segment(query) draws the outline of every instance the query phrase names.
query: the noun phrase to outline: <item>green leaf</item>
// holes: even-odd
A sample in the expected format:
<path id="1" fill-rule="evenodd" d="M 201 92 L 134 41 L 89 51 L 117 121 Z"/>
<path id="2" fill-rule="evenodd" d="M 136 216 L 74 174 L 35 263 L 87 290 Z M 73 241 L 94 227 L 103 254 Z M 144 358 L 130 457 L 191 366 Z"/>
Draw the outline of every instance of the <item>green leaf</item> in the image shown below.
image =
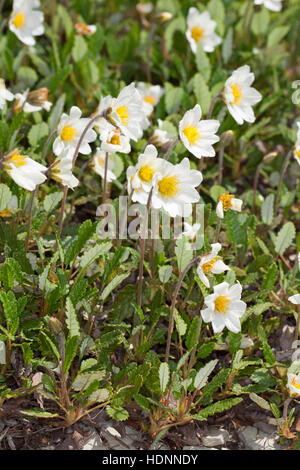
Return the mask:
<path id="1" fill-rule="evenodd" d="M 204 51 L 201 44 L 199 43 L 198 42 L 195 58 L 198 71 L 199 71 L 205 80 L 207 82 L 208 82 L 211 74 L 211 68 L 210 61 L 207 54 Z"/>
<path id="2" fill-rule="evenodd" d="M 206 384 L 209 376 L 212 372 L 216 366 L 218 362 L 217 358 L 216 360 L 211 361 L 198 371 L 198 372 L 195 377 L 194 382 L 194 387 L 199 390 L 203 388 Z"/>
<path id="3" fill-rule="evenodd" d="M 0 364 L 6 364 L 6 347 L 5 342 L 0 340 Z"/>
<path id="4" fill-rule="evenodd" d="M 275 196 L 274 194 L 270 194 L 263 202 L 261 208 L 261 216 L 264 223 L 268 225 L 271 225 L 273 220 L 274 212 L 274 206 Z"/>
<path id="5" fill-rule="evenodd" d="M 184 336 L 186 332 L 187 326 L 185 322 L 180 315 L 176 309 L 175 309 L 174 313 L 174 317 L 176 328 L 180 336 Z"/>
<path id="6" fill-rule="evenodd" d="M 212 97 L 209 89 L 201 73 L 196 73 L 193 79 L 193 87 L 195 96 L 198 103 L 200 104 L 202 111 L 203 114 L 207 114 L 209 110 L 211 102 Z"/>
<path id="7" fill-rule="evenodd" d="M 25 365 L 30 365 L 32 362 L 33 356 L 33 352 L 31 349 L 30 345 L 27 343 L 23 343 L 21 344 L 23 355 L 23 357 Z"/>
<path id="8" fill-rule="evenodd" d="M 274 263 L 272 263 L 269 267 L 263 279 L 262 285 L 261 286 L 261 290 L 265 290 L 269 292 L 274 288 L 276 281 L 278 277 L 278 268 L 276 264 Z"/>
<path id="9" fill-rule="evenodd" d="M 212 416 L 218 413 L 221 413 L 230 409 L 243 401 L 243 399 L 239 397 L 235 398 L 225 399 L 217 402 L 205 408 L 195 415 L 193 415 L 193 418 L 199 420 L 205 420 L 210 416 Z"/>
<path id="10" fill-rule="evenodd" d="M 183 235 L 181 237 L 177 239 L 175 249 L 175 253 L 177 257 L 177 260 L 179 271 L 182 272 L 188 264 L 192 261 L 193 257 L 193 251 L 190 243 L 187 238 Z"/>
<path id="11" fill-rule="evenodd" d="M 45 122 L 41 122 L 41 123 L 33 125 L 30 130 L 28 134 L 28 138 L 29 142 L 32 147 L 36 147 L 41 139 L 46 138 L 49 134 L 49 130 L 48 126 Z"/>
<path id="12" fill-rule="evenodd" d="M 40 418 L 54 418 L 59 417 L 59 414 L 45 411 L 41 411 L 40 409 L 30 409 L 26 410 L 20 410 L 20 414 L 21 413 L 26 416 Z"/>
<path id="13" fill-rule="evenodd" d="M 197 345 L 196 340 L 196 336 L 200 318 L 196 316 L 196 318 L 195 316 L 190 324 L 187 335 L 185 340 L 186 346 L 189 351 L 191 351 L 193 347 L 194 347 Z"/>
<path id="14" fill-rule="evenodd" d="M 112 291 L 128 277 L 130 273 L 125 273 L 115 276 L 113 279 L 105 288 L 102 293 L 100 297 L 100 301 L 101 300 L 104 302 Z"/>
<path id="15" fill-rule="evenodd" d="M 63 374 L 67 374 L 72 363 L 76 355 L 79 337 L 80 336 L 72 336 L 67 339 L 66 343 L 65 352 L 65 358 L 63 364 Z"/>
<path id="16" fill-rule="evenodd" d="M 129 415 L 129 414 L 126 409 L 120 407 L 120 408 L 109 406 L 111 405 L 108 405 L 105 410 L 108 415 L 109 416 L 117 421 L 124 421 L 128 419 Z"/>
<path id="17" fill-rule="evenodd" d="M 173 270 L 172 266 L 169 265 L 159 266 L 159 277 L 160 281 L 164 284 L 168 282 L 169 281 L 172 274 Z"/>
<path id="18" fill-rule="evenodd" d="M 169 367 L 167 363 L 164 362 L 160 364 L 159 371 L 160 387 L 161 391 L 162 395 L 163 395 L 167 387 L 169 381 L 170 373 Z"/>
<path id="19" fill-rule="evenodd" d="M 19 318 L 18 313 L 17 302 L 14 294 L 12 291 L 6 292 L 2 291 L 1 293 L 0 291 L 0 300 L 3 306 L 4 314 L 6 321 L 7 327 L 9 331 L 12 335 L 15 335 L 18 329 L 19 323 Z"/>
<path id="20" fill-rule="evenodd" d="M 259 35 L 264 34 L 267 32 L 269 24 L 270 19 L 270 15 L 267 9 L 266 8 L 262 8 L 259 12 L 254 14 L 251 26 L 251 28 L 254 34 Z"/>
<path id="21" fill-rule="evenodd" d="M 290 26 L 288 25 L 286 26 L 280 26 L 273 29 L 270 33 L 268 37 L 267 44 L 267 48 L 269 48 L 273 47 L 281 41 L 286 35 L 289 31 L 290 30 Z"/>
<path id="22" fill-rule="evenodd" d="M 51 132 L 55 129 L 59 121 L 59 120 L 64 108 L 65 100 L 66 95 L 63 93 L 58 99 L 52 108 L 51 112 L 48 119 L 48 123 L 50 131 Z"/>
<path id="23" fill-rule="evenodd" d="M 8 203 L 11 201 L 12 195 L 11 191 L 10 190 L 6 185 L 1 183 L 0 186 L 0 211 L 2 211 L 7 208 Z"/>
<path id="24" fill-rule="evenodd" d="M 74 307 L 69 297 L 66 300 L 66 324 L 69 331 L 69 336 L 71 337 L 80 335 L 80 327 L 76 314 Z"/>
<path id="25" fill-rule="evenodd" d="M 285 251 L 291 244 L 295 236 L 296 232 L 294 224 L 291 222 L 287 222 L 280 230 L 276 238 L 275 247 L 275 251 L 282 256 Z"/>
<path id="26" fill-rule="evenodd" d="M 76 63 L 80 61 L 84 58 L 88 51 L 88 49 L 86 41 L 83 36 L 79 35 L 76 35 L 75 38 L 74 45 L 72 51 L 72 56 L 74 60 Z"/>
<path id="27" fill-rule="evenodd" d="M 222 56 L 225 64 L 228 62 L 232 54 L 233 50 L 233 28 L 229 28 L 227 33 L 222 44 Z"/>
<path id="28" fill-rule="evenodd" d="M 43 204 L 45 211 L 48 213 L 52 212 L 58 205 L 61 201 L 63 196 L 63 192 L 62 191 L 58 191 L 58 192 L 51 193 L 44 198 Z"/>
<path id="29" fill-rule="evenodd" d="M 104 370 L 97 370 L 99 371 L 94 371 L 79 373 L 73 382 L 72 387 L 73 390 L 82 392 L 86 390 L 94 381 L 98 381 L 99 382 L 104 379 L 105 375 L 106 374 Z"/>
<path id="30" fill-rule="evenodd" d="M 165 99 L 166 109 L 169 114 L 171 114 L 176 113 L 179 109 L 183 99 L 183 89 L 179 87 L 170 87 L 166 90 Z"/>
<path id="31" fill-rule="evenodd" d="M 109 251 L 112 246 L 112 242 L 103 242 L 105 243 L 98 244 L 94 246 L 87 250 L 80 260 L 80 267 L 85 268 L 89 265 L 94 262 L 101 256 Z"/>

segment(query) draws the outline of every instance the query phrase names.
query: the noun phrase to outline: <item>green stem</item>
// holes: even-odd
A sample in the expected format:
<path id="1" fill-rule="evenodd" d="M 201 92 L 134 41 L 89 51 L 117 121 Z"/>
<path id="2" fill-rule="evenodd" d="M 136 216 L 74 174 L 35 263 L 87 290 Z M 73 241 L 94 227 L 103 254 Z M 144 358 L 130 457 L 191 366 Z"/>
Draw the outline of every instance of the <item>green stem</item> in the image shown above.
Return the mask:
<path id="1" fill-rule="evenodd" d="M 287 155 L 282 166 L 276 194 L 275 207 L 274 212 L 276 215 L 278 210 L 280 199 L 280 193 L 281 187 L 283 180 L 285 174 L 288 167 L 289 162 L 293 152 L 290 150 Z"/>

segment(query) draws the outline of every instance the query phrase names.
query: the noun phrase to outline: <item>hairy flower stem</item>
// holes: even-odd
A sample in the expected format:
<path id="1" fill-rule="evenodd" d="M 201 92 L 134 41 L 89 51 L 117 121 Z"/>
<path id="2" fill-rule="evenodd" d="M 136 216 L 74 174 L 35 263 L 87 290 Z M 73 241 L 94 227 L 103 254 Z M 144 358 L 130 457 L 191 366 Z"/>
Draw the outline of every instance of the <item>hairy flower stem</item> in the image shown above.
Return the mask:
<path id="1" fill-rule="evenodd" d="M 25 243 L 25 250 L 27 251 L 30 239 L 31 234 L 31 230 L 33 215 L 34 201 L 37 195 L 38 189 L 38 187 L 36 187 L 32 194 L 30 203 L 29 216 L 27 231 L 27 235 Z M 42 160 L 45 160 L 45 157 L 49 146 L 52 139 L 56 133 L 56 128 L 55 130 L 51 132 L 51 133 L 47 139 L 43 148 L 42 155 Z"/>
<path id="2" fill-rule="evenodd" d="M 106 152 L 105 157 L 105 166 L 104 173 L 103 186 L 103 190 L 102 203 L 104 204 L 106 200 L 106 193 L 107 179 L 108 161 L 108 152 Z"/>
<path id="3" fill-rule="evenodd" d="M 60 214 L 58 226 L 58 237 L 62 236 L 61 235 L 63 223 L 63 219 L 64 215 L 66 202 L 68 191 L 68 187 L 66 186 L 64 186 L 64 190 L 63 195 L 61 206 Z M 56 250 L 58 246 L 58 242 L 56 242 Z"/>
<path id="4" fill-rule="evenodd" d="M 287 155 L 282 166 L 281 173 L 280 171 L 280 176 L 277 189 L 276 196 L 274 212 L 276 215 L 278 210 L 280 199 L 280 193 L 281 187 L 283 180 L 285 174 L 289 164 L 289 162 L 293 152 L 290 150 Z"/>
<path id="5" fill-rule="evenodd" d="M 180 138 L 178 137 L 172 142 L 171 142 L 169 146 L 165 155 L 164 159 L 168 161 L 169 158 L 173 150 L 176 145 L 180 140 Z"/>
<path id="6" fill-rule="evenodd" d="M 168 362 L 169 358 L 170 349 L 171 343 L 171 337 L 173 332 L 174 324 L 174 313 L 178 294 L 182 284 L 183 280 L 189 269 L 200 261 L 202 257 L 208 255 L 206 254 L 201 254 L 194 258 L 185 268 L 180 275 L 173 295 L 172 300 L 170 311 L 169 324 L 167 342 L 165 356 L 165 362 Z"/>
<path id="7" fill-rule="evenodd" d="M 209 110 L 206 118 L 207 120 L 211 119 L 214 108 L 217 101 L 222 95 L 223 91 L 223 89 L 222 89 L 214 96 L 211 102 Z"/>
<path id="8" fill-rule="evenodd" d="M 145 241 L 148 228 L 148 217 L 151 204 L 152 191 L 152 187 L 151 189 L 148 198 L 147 203 L 146 210 L 144 218 L 143 228 L 140 241 L 141 245 L 140 261 L 139 270 L 138 288 L 137 301 L 138 306 L 141 307 L 142 303 L 142 297 L 143 275 L 143 269 L 145 250 Z M 136 314 L 135 323 L 136 324 L 137 322 L 137 316 Z"/>
<path id="9" fill-rule="evenodd" d="M 225 148 L 224 144 L 222 144 L 219 153 L 219 166 L 218 181 L 218 185 L 222 186 L 223 172 L 224 154 L 224 150 Z"/>
<path id="10" fill-rule="evenodd" d="M 256 195 L 259 179 L 260 174 L 262 169 L 264 165 L 264 161 L 262 161 L 258 166 L 256 170 L 254 178 L 253 190 L 253 194 L 252 209 L 254 213 L 256 209 Z"/>
<path id="11" fill-rule="evenodd" d="M 74 167 L 79 151 L 85 135 L 96 120 L 107 115 L 108 110 L 105 110 L 104 112 L 97 115 L 90 120 L 84 129 L 79 139 L 75 149 L 72 161 L 72 168 Z M 62 231 L 63 219 L 65 208 L 68 190 L 68 186 L 64 186 L 63 200 L 62 201 L 61 209 L 58 228 L 58 236 L 60 237 Z"/>
<path id="12" fill-rule="evenodd" d="M 38 187 L 36 187 L 32 193 L 30 204 L 29 213 L 28 225 L 27 230 L 27 235 L 25 243 L 25 252 L 26 250 L 27 252 L 31 234 L 31 230 L 33 215 L 34 201 L 37 195 L 38 189 Z"/>

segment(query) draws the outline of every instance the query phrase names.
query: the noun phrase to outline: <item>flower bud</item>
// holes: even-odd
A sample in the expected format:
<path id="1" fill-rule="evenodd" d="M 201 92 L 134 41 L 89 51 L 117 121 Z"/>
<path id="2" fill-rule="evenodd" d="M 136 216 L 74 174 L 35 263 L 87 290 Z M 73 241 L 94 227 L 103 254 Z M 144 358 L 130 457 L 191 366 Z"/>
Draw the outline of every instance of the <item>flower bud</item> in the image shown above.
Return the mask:
<path id="1" fill-rule="evenodd" d="M 62 324 L 61 323 L 56 317 L 52 316 L 49 320 L 49 324 L 51 332 L 55 335 L 59 335 L 63 330 Z"/>
<path id="2" fill-rule="evenodd" d="M 156 15 L 158 22 L 162 24 L 167 22 L 171 20 L 173 16 L 170 12 L 164 11 L 166 12 L 161 12 Z"/>

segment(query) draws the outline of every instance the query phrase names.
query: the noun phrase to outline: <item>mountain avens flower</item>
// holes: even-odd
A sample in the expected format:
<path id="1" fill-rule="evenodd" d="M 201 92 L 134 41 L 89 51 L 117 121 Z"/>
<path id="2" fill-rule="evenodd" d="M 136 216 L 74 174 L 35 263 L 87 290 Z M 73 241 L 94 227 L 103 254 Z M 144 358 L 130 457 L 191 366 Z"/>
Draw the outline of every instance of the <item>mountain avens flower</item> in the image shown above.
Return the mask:
<path id="1" fill-rule="evenodd" d="M 192 203 L 198 202 L 200 198 L 199 194 L 196 188 L 203 181 L 202 173 L 196 170 L 190 170 L 190 162 L 188 158 L 184 158 L 179 164 L 174 165 L 167 161 L 163 160 L 162 166 L 160 170 L 154 177 L 154 182 L 152 200 L 152 207 L 158 209 L 163 209 L 172 217 L 176 217 L 177 215 L 187 217 L 191 215 L 192 211 Z"/>
<path id="2" fill-rule="evenodd" d="M 89 118 L 81 118 L 82 112 L 77 106 L 73 106 L 70 111 L 70 115 L 63 113 L 57 128 L 57 136 L 53 144 L 53 153 L 59 157 L 63 154 L 67 158 L 73 158 L 74 152 L 78 142 L 86 126 L 90 120 Z M 85 135 L 79 149 L 79 153 L 86 155 L 90 154 L 92 150 L 89 143 L 95 141 L 97 136 L 96 132 L 90 128 Z"/>
<path id="3" fill-rule="evenodd" d="M 222 39 L 215 33 L 216 23 L 215 21 L 211 20 L 210 13 L 207 11 L 200 13 L 198 9 L 194 7 L 190 7 L 187 18 L 187 24 L 188 28 L 186 32 L 186 36 L 190 44 L 192 50 L 195 54 L 197 50 L 197 45 L 200 44 L 205 52 L 213 52 L 216 46 L 222 42 Z"/>
<path id="4" fill-rule="evenodd" d="M 282 7 L 282 1 L 284 0 L 254 0 L 254 4 L 257 5 L 263 5 L 268 9 L 272 11 L 277 12 L 281 11 Z"/>
<path id="5" fill-rule="evenodd" d="M 241 209 L 243 201 L 239 199 L 235 198 L 235 196 L 230 194 L 228 193 L 230 192 L 225 192 L 227 193 L 221 195 L 218 203 L 216 209 L 217 214 L 219 218 L 224 218 L 224 211 L 233 210 L 240 212 L 241 212 Z"/>
<path id="6" fill-rule="evenodd" d="M 188 151 L 198 158 L 205 157 L 211 157 L 215 156 L 215 151 L 212 145 L 220 140 L 216 133 L 220 125 L 219 121 L 215 120 L 201 120 L 202 113 L 200 105 L 198 103 L 194 108 L 186 112 L 179 124 L 179 133 L 181 140 Z"/>
<path id="7" fill-rule="evenodd" d="M 36 9 L 40 7 L 40 0 L 14 0 L 13 5 L 13 10 L 10 17 L 9 22 L 9 27 L 12 32 L 17 36 L 20 41 L 29 46 L 33 46 L 36 42 L 34 36 L 39 36 L 44 34 L 44 27 L 43 23 L 44 19 L 44 13 Z"/>
<path id="8" fill-rule="evenodd" d="M 230 77 L 226 80 L 223 95 L 226 104 L 230 113 L 238 124 L 242 125 L 244 121 L 252 123 L 255 121 L 255 116 L 252 107 L 262 100 L 262 96 L 256 89 L 251 86 L 255 78 L 254 74 L 250 70 L 250 66 L 246 65 L 234 71 Z"/>
<path id="9" fill-rule="evenodd" d="M 6 88 L 4 79 L 0 78 L 0 109 L 3 109 L 6 101 L 11 101 L 14 99 L 14 95 L 8 90 Z"/>
<path id="10" fill-rule="evenodd" d="M 105 171 L 105 164 L 106 152 L 102 150 L 102 148 L 97 147 L 96 152 L 92 159 L 90 163 L 91 168 L 100 176 L 104 179 Z M 116 179 L 116 177 L 112 170 L 113 170 L 114 166 L 114 163 L 108 154 L 107 180 L 107 182 L 110 182 Z"/>
<path id="11" fill-rule="evenodd" d="M 230 287 L 226 281 L 222 283 L 214 286 L 214 293 L 205 297 L 204 302 L 207 306 L 200 312 L 205 323 L 212 323 L 214 333 L 220 333 L 226 326 L 231 332 L 238 333 L 241 329 L 240 318 L 244 315 L 247 305 L 241 300 L 242 286 L 238 283 Z"/>
<path id="12" fill-rule="evenodd" d="M 222 247 L 220 243 L 212 244 L 212 251 L 206 256 L 202 257 L 200 262 L 197 267 L 197 272 L 200 278 L 204 285 L 208 288 L 210 287 L 210 283 L 208 277 L 211 274 L 220 274 L 230 269 L 230 267 L 226 265 L 218 255 L 218 254 Z"/>
<path id="13" fill-rule="evenodd" d="M 19 186 L 32 192 L 36 187 L 38 185 L 44 182 L 47 178 L 44 173 L 48 170 L 46 167 L 36 162 L 26 155 L 22 155 L 19 149 L 14 149 L 7 154 L 4 158 L 3 165 L 4 169 L 15 182 Z"/>

